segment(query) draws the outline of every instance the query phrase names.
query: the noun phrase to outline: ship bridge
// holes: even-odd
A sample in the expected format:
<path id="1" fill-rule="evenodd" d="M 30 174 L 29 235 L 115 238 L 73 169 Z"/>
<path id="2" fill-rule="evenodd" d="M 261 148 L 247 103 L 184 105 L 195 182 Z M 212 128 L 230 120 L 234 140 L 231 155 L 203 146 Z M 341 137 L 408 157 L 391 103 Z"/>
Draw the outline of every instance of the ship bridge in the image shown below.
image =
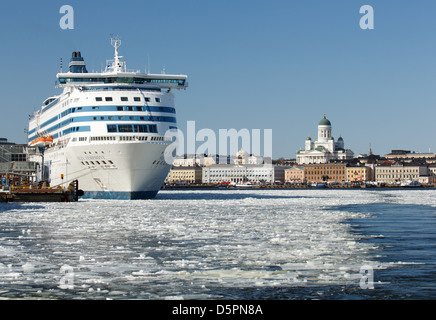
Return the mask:
<path id="1" fill-rule="evenodd" d="M 137 87 L 153 87 L 173 89 L 185 89 L 188 85 L 186 75 L 158 74 L 145 74 L 138 72 L 128 72 L 126 68 L 126 63 L 118 53 L 118 49 L 121 44 L 121 40 L 112 38 L 111 42 L 115 49 L 114 59 L 107 65 L 105 72 L 97 73 L 88 73 L 84 60 L 80 52 L 73 52 L 69 67 L 69 72 L 65 73 L 58 73 L 57 76 L 60 87 L 71 86 L 80 86 L 117 84 L 118 85 L 133 85 Z"/>

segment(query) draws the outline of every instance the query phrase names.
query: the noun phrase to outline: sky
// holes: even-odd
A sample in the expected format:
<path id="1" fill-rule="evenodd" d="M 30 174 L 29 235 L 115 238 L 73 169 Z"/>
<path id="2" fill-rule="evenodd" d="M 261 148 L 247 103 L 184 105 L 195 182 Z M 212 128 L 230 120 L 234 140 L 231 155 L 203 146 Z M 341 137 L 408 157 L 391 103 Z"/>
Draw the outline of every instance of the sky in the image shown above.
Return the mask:
<path id="1" fill-rule="evenodd" d="M 39 109 L 45 98 L 61 93 L 54 85 L 62 57 L 65 70 L 73 51 L 81 51 L 89 71 L 99 72 L 107 60 L 113 58 L 113 48 L 110 44 L 110 34 L 116 34 L 123 40 L 119 52 L 127 60 L 127 68 L 144 70 L 150 65 L 150 73 L 160 73 L 164 68 L 167 73 L 188 75 L 189 89 L 175 92 L 178 127 L 186 131 L 187 121 L 195 121 L 196 131 L 208 127 L 218 133 L 218 129 L 272 129 L 273 158 L 295 158 L 296 151 L 303 147 L 306 137 L 316 138 L 318 123 L 325 113 L 331 122 L 334 139 L 341 136 L 355 154 L 368 153 L 370 145 L 373 153 L 383 155 L 396 148 L 420 152 L 436 152 L 435 126 L 436 114 L 436 2 L 432 0 L 405 1 L 401 0 L 269 0 L 223 0 L 107 1 L 49 0 L 45 1 L 9 1 L 2 4 L 0 12 L 1 101 L 0 136 L 17 143 L 25 143 L 28 115 Z M 62 5 L 70 5 L 74 10 L 74 29 L 62 29 L 59 23 L 64 14 L 59 12 Z M 362 29 L 360 7 L 370 4 L 374 11 L 374 29 Z"/>

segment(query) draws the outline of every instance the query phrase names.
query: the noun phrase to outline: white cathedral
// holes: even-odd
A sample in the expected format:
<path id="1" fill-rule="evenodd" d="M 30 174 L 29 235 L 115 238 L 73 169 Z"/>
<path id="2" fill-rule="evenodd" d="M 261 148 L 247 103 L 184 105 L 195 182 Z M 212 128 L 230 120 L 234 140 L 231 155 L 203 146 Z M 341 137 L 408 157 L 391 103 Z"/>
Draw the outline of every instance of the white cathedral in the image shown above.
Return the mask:
<path id="1" fill-rule="evenodd" d="M 305 149 L 297 151 L 296 158 L 297 163 L 300 164 L 326 163 L 332 160 L 344 160 L 353 158 L 354 154 L 350 149 L 344 149 L 344 141 L 342 137 L 339 137 L 336 143 L 332 135 L 332 129 L 331 122 L 327 119 L 324 113 L 324 118 L 319 121 L 318 128 L 318 137 L 314 143 L 310 137 L 306 138 Z"/>

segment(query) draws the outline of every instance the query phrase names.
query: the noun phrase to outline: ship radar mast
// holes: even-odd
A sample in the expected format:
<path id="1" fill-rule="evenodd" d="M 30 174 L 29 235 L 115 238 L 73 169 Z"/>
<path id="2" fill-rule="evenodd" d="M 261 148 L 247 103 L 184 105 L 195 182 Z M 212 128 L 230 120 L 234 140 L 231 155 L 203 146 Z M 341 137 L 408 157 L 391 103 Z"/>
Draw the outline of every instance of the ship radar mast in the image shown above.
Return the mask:
<path id="1" fill-rule="evenodd" d="M 125 62 L 121 60 L 122 56 L 119 56 L 118 51 L 118 49 L 121 45 L 121 40 L 118 36 L 114 37 L 115 36 L 111 35 L 111 45 L 114 47 L 115 51 L 114 55 L 114 59 L 111 66 L 108 66 L 109 70 L 110 68 L 112 72 L 125 72 Z"/>

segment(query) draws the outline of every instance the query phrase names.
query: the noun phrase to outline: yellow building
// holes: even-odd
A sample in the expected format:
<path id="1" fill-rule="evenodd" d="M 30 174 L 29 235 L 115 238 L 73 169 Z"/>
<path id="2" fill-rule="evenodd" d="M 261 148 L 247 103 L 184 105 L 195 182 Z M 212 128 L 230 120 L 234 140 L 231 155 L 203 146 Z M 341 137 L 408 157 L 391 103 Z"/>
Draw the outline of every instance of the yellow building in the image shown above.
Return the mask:
<path id="1" fill-rule="evenodd" d="M 165 181 L 165 183 L 201 183 L 202 181 L 202 167 L 189 167 L 181 166 L 179 167 L 173 167 L 170 171 Z"/>
<path id="2" fill-rule="evenodd" d="M 371 179 L 371 168 L 366 166 L 347 166 L 346 169 L 346 176 L 347 181 L 353 182 L 364 181 L 370 181 Z"/>
<path id="3" fill-rule="evenodd" d="M 303 182 L 304 180 L 304 167 L 302 166 L 295 166 L 291 168 L 285 170 L 285 183 L 288 182 Z"/>
<path id="4" fill-rule="evenodd" d="M 304 165 L 304 177 L 305 181 L 310 182 L 342 182 L 346 181 L 346 164 L 338 163 L 322 163 L 318 164 L 310 164 Z"/>

